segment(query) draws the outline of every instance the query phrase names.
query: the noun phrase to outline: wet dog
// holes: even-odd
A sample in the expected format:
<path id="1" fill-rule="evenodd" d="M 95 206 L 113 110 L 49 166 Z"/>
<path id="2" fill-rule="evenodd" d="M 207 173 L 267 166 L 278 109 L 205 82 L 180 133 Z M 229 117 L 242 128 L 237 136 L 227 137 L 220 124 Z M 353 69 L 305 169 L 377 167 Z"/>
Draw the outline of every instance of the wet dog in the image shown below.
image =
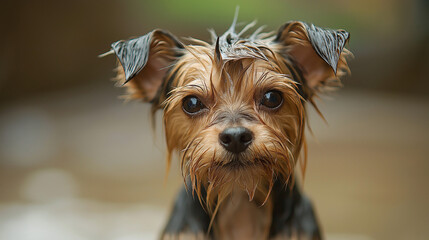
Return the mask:
<path id="1" fill-rule="evenodd" d="M 176 201 L 169 220 L 162 234 L 162 239 L 322 239 L 319 225 L 311 203 L 300 191 L 294 177 L 297 165 L 304 173 L 306 164 L 306 145 L 304 132 L 306 123 L 306 108 L 309 103 L 317 109 L 314 99 L 318 93 L 341 86 L 340 78 L 350 72 L 346 60 L 351 54 L 344 47 L 349 38 L 349 33 L 343 30 L 324 29 L 298 21 L 287 22 L 275 33 L 263 33 L 261 27 L 249 35 L 245 34 L 256 24 L 252 23 L 237 32 L 236 16 L 232 26 L 220 36 L 211 30 L 212 43 L 208 43 L 197 39 L 187 39 L 190 43 L 185 45 L 169 32 L 162 30 L 155 30 L 138 38 L 112 43 L 112 50 L 118 58 L 118 82 L 126 88 L 129 98 L 142 100 L 152 104 L 152 113 L 162 108 L 168 153 L 168 166 L 174 152 L 178 153 L 185 184 Z"/>

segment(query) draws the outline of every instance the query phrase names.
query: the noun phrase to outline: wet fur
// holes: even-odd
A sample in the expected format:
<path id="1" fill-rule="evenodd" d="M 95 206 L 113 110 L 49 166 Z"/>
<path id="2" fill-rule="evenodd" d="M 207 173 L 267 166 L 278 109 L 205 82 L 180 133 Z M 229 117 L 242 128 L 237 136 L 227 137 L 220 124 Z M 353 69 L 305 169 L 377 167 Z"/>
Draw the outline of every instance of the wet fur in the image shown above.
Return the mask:
<path id="1" fill-rule="evenodd" d="M 267 238 L 252 238 L 255 239 L 290 239 L 313 240 L 322 239 L 321 231 L 312 205 L 309 199 L 301 193 L 297 184 L 290 188 L 284 185 L 284 180 L 279 179 L 274 184 L 269 203 L 262 208 L 251 202 L 247 202 L 257 208 L 241 216 L 257 215 L 260 221 L 259 225 L 253 226 L 252 236 L 267 236 Z M 229 239 L 233 229 L 240 228 L 241 224 L 247 224 L 250 220 L 246 220 L 234 218 L 236 211 L 223 213 L 219 212 L 220 226 L 209 231 L 210 216 L 196 198 L 184 187 L 179 194 L 177 198 L 169 220 L 162 234 L 162 239 L 172 239 L 176 240 L 181 239 Z M 246 233 L 247 232 L 237 231 L 233 239 L 250 239 Z M 232 209 L 239 210 L 244 210 L 237 204 L 241 201 L 230 201 L 225 205 L 232 205 Z M 257 226 L 265 226 L 265 224 L 270 225 L 265 229 L 257 228 Z M 246 205 L 247 210 L 253 206 Z M 190 188 L 190 183 L 188 180 L 188 188 Z M 231 226 L 234 228 L 227 228 Z"/>
<path id="2" fill-rule="evenodd" d="M 170 219 L 163 233 L 163 239 L 248 239 L 250 229 L 254 230 L 250 236 L 260 236 L 255 239 L 320 239 L 321 235 L 311 203 L 300 192 L 294 181 L 295 168 L 299 159 L 302 173 L 306 167 L 306 145 L 304 135 L 307 101 L 317 108 L 313 100 L 318 93 L 340 86 L 340 78 L 349 72 L 346 59 L 351 53 L 343 48 L 349 36 L 344 30 L 325 30 L 299 22 L 291 22 L 284 25 L 277 33 L 262 33 L 260 28 L 248 37 L 242 36 L 254 23 L 247 26 L 239 33 L 235 32 L 236 18 L 231 27 L 220 37 L 212 31 L 212 44 L 194 39 L 187 45 L 183 44 L 172 35 L 162 30 L 156 30 L 138 39 L 117 42 L 112 45 L 122 67 L 118 68 L 118 82 L 128 89 L 128 97 L 152 103 L 153 113 L 160 109 L 164 110 L 164 124 L 168 153 L 167 158 L 169 166 L 174 152 L 178 153 L 185 185 L 176 202 Z M 243 126 L 252 131 L 255 139 L 245 152 L 233 156 L 218 143 L 218 136 L 226 127 Z M 190 116 L 184 113 L 182 107 L 183 98 L 190 95 L 197 96 L 207 108 L 198 114 Z M 259 102 L 265 92 L 273 89 L 282 93 L 283 105 L 275 110 L 265 108 Z M 133 60 L 142 54 L 144 59 Z"/>

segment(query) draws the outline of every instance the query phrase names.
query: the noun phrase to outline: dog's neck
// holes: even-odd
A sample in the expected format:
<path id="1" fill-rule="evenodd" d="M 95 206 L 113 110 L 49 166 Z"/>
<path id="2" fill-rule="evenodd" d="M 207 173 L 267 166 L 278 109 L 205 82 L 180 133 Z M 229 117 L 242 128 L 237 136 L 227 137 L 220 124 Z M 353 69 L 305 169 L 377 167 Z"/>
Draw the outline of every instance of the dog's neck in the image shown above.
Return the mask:
<path id="1" fill-rule="evenodd" d="M 273 208 L 271 199 L 269 199 L 262 207 L 254 201 L 249 201 L 249 197 L 247 193 L 243 191 L 233 191 L 228 199 L 222 203 L 215 218 L 214 229 L 213 228 L 216 239 L 231 240 L 237 240 L 268 239 L 272 218 L 272 212 Z"/>

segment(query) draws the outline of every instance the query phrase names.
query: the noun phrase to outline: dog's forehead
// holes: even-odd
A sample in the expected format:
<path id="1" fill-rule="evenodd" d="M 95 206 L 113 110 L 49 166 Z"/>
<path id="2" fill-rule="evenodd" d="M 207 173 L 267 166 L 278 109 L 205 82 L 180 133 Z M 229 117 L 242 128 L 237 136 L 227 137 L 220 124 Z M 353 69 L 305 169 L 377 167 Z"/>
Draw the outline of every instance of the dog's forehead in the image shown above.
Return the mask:
<path id="1" fill-rule="evenodd" d="M 255 50 L 248 49 L 241 46 L 236 46 L 227 50 L 227 59 L 222 59 L 222 63 L 216 62 L 216 58 L 214 52 L 214 46 L 189 46 L 187 51 L 178 62 L 175 71 L 176 83 L 176 87 L 185 86 L 197 86 L 205 88 L 211 88 L 213 87 L 222 92 L 230 88 L 239 88 L 243 90 L 252 90 L 249 88 L 254 88 L 263 87 L 271 81 L 290 81 L 291 77 L 287 70 L 279 66 L 275 59 L 271 56 L 265 56 L 262 52 L 255 56 Z"/>

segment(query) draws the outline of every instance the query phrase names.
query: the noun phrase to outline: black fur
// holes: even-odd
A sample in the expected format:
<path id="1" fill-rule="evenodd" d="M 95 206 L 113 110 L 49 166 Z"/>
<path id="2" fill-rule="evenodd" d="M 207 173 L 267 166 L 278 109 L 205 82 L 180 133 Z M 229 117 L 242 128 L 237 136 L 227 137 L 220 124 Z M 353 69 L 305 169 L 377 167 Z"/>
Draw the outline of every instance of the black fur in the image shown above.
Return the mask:
<path id="1" fill-rule="evenodd" d="M 188 188 L 183 187 L 178 195 L 174 205 L 173 210 L 171 214 L 167 224 L 163 232 L 163 235 L 177 235 L 184 232 L 195 234 L 206 234 L 210 223 L 210 218 L 201 205 L 197 197 L 193 197 L 191 192 L 189 192 L 192 187 L 189 180 L 187 183 Z M 203 198 L 205 198 L 205 191 L 202 191 Z"/>
<path id="2" fill-rule="evenodd" d="M 313 48 L 317 53 L 325 62 L 329 64 L 336 74 L 338 62 L 342 51 L 349 39 L 350 35 L 347 31 L 341 30 L 324 29 L 316 26 L 312 24 L 310 25 L 303 22 L 299 22 L 304 25 L 308 37 L 311 44 Z M 281 27 L 278 32 L 275 41 L 280 42 L 282 41 L 283 31 L 291 25 L 297 22 L 288 22 Z"/>
<path id="3" fill-rule="evenodd" d="M 283 181 L 277 180 L 274 185 L 272 190 L 273 206 L 272 224 L 270 230 L 270 237 L 280 236 L 279 235 L 288 237 L 293 234 L 299 236 L 299 239 L 322 239 L 318 222 L 311 203 L 308 198 L 299 191 L 297 184 L 290 188 L 282 183 Z M 210 217 L 204 210 L 197 198 L 192 196 L 192 193 L 187 191 L 184 186 L 178 196 L 168 222 L 163 232 L 165 234 L 174 236 L 184 232 L 196 234 L 207 234 L 207 233 L 210 221 Z M 212 232 L 208 233 L 213 238 Z"/>
<path id="4" fill-rule="evenodd" d="M 317 218 L 314 212 L 312 204 L 308 198 L 300 192 L 300 191 L 296 183 L 292 189 L 286 188 L 277 182 L 274 186 L 273 193 L 273 206 L 274 204 L 272 224 L 270 231 L 270 236 L 273 237 L 279 235 L 291 236 L 292 234 L 302 237 L 299 239 L 321 239 L 321 235 Z"/>
<path id="5" fill-rule="evenodd" d="M 337 65 L 342 51 L 350 36 L 350 34 L 343 30 L 339 30 L 323 29 L 312 24 L 310 25 L 304 24 L 306 28 L 308 34 L 309 40 L 316 51 L 321 58 L 331 66 L 336 74 L 337 69 Z"/>
<path id="6" fill-rule="evenodd" d="M 147 63 L 149 58 L 151 44 L 153 39 L 152 39 L 155 34 L 160 34 L 165 36 L 173 41 L 174 45 L 178 48 L 183 48 L 183 45 L 171 34 L 166 31 L 162 30 L 154 30 L 140 37 L 128 40 L 122 40 L 111 44 L 111 48 L 115 53 L 119 60 L 124 70 L 125 76 L 125 82 L 124 84 L 131 80 L 132 78 L 142 70 Z"/>

